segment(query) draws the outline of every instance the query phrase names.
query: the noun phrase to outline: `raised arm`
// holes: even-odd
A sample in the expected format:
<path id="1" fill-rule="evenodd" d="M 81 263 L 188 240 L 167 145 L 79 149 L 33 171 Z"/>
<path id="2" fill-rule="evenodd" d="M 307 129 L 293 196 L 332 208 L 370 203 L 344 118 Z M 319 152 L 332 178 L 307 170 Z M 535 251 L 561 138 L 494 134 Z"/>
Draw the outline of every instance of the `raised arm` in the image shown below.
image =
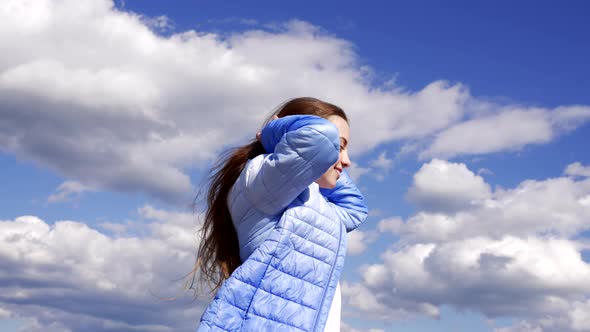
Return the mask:
<path id="1" fill-rule="evenodd" d="M 347 231 L 349 232 L 357 228 L 366 218 L 368 214 L 368 210 L 364 198 L 348 174 L 344 170 L 337 181 L 336 186 L 332 189 L 321 188 L 320 192 L 326 197 L 329 202 L 333 203 L 332 206 L 345 226 Z"/>
<path id="2" fill-rule="evenodd" d="M 329 121 L 317 116 L 307 115 L 294 115 L 283 117 L 270 122 L 261 132 L 261 141 L 268 154 L 261 158 L 256 158 L 248 164 L 245 191 L 246 198 L 258 209 L 267 214 L 274 214 L 283 211 L 296 197 L 335 163 L 339 157 L 339 138 L 338 129 Z"/>

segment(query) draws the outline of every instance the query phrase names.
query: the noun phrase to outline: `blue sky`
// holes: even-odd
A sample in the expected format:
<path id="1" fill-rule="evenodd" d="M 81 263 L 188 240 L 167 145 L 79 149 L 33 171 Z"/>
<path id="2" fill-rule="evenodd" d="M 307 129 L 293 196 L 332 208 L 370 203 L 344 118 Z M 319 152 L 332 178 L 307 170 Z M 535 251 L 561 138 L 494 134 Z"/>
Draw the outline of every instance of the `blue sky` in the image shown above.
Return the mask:
<path id="1" fill-rule="evenodd" d="M 360 3 L 347 3 L 303 1 L 293 2 L 256 1 L 246 6 L 236 1 L 171 1 L 164 5 L 158 1 L 124 1 L 124 8 L 154 16 L 166 15 L 172 18 L 178 30 L 197 28 L 221 32 L 245 30 L 244 25 L 237 22 L 242 19 L 251 19 L 261 23 L 280 22 L 292 19 L 301 19 L 323 28 L 328 33 L 353 42 L 363 63 L 374 67 L 378 76 L 387 79 L 396 74 L 400 83 L 407 88 L 416 90 L 435 80 L 441 79 L 467 83 L 475 96 L 512 99 L 518 102 L 553 106 L 565 103 L 588 103 L 588 96 L 583 92 L 588 90 L 588 64 L 586 60 L 590 54 L 590 47 L 584 42 L 589 24 L 586 19 L 588 5 L 583 1 L 572 1 L 566 6 L 558 6 L 554 1 L 500 1 L 492 3 L 477 3 L 469 1 L 455 1 L 445 4 L 432 1 L 405 2 L 372 1 Z M 570 87 L 565 92 L 564 84 Z"/>
<path id="2" fill-rule="evenodd" d="M 180 291 L 178 279 L 191 268 L 198 218 L 188 206 L 218 152 L 251 139 L 265 116 L 286 98 L 310 94 L 342 106 L 351 117 L 351 146 L 354 165 L 350 171 L 367 198 L 372 215 L 351 238 L 343 279 L 343 331 L 450 331 L 513 332 L 586 331 L 590 323 L 590 267 L 588 260 L 590 217 L 590 156 L 585 145 L 590 139 L 590 48 L 588 40 L 590 4 L 573 0 L 563 7 L 549 1 L 447 2 L 299 2 L 175 1 L 89 1 L 84 8 L 73 0 L 44 2 L 9 1 L 0 6 L 0 45 L 14 51 L 0 55 L 0 212 L 0 330 L 7 331 L 173 331 L 195 329 L 206 298 L 191 303 L 189 295 L 171 304 L 158 301 L 145 290 L 172 297 Z"/>

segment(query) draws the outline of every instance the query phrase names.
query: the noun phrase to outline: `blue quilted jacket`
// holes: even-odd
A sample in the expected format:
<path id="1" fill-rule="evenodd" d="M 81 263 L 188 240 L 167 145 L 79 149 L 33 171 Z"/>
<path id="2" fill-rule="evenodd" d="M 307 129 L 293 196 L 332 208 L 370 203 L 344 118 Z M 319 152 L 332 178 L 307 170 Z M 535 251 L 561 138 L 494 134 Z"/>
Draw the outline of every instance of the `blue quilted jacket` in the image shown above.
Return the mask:
<path id="1" fill-rule="evenodd" d="M 242 263 L 222 285 L 203 315 L 197 332 L 212 331 L 323 331 L 344 261 L 346 249 L 346 233 L 358 227 L 367 217 L 367 209 L 363 197 L 346 173 L 342 172 L 335 188 L 327 190 L 319 188 L 315 181 L 339 159 L 339 137 L 337 128 L 330 122 L 317 116 L 295 115 L 280 118 L 269 123 L 261 132 L 261 140 L 266 150 L 273 153 L 261 155 L 249 161 L 230 192 L 228 204 L 238 236 Z"/>

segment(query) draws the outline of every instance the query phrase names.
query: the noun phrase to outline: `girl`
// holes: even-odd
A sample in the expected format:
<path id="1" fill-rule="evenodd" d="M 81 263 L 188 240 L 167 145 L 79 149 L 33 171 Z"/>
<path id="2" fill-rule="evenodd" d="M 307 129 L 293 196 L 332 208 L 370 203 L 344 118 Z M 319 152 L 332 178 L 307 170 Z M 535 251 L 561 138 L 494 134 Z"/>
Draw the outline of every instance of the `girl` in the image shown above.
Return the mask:
<path id="1" fill-rule="evenodd" d="M 349 129 L 348 120 L 343 110 L 336 106 L 313 98 L 298 98 L 289 101 L 279 108 L 250 144 L 236 149 L 214 169 L 208 194 L 208 208 L 203 227 L 203 238 L 198 252 L 199 261 L 195 269 L 201 270 L 201 280 L 212 282 L 217 293 L 203 314 L 198 331 L 339 331 L 340 317 L 340 297 L 339 280 L 346 250 L 346 233 L 358 227 L 367 217 L 367 209 L 363 197 L 344 170 L 350 163 L 348 155 Z"/>

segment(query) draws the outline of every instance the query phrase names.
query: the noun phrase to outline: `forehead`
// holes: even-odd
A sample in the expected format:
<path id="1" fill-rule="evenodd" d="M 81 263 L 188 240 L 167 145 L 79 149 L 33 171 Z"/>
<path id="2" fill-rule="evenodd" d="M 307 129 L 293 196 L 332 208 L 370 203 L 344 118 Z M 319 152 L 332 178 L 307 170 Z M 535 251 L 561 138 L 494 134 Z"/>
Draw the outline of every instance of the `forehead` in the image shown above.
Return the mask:
<path id="1" fill-rule="evenodd" d="M 349 124 L 342 118 L 339 116 L 333 115 L 326 118 L 331 122 L 338 128 L 340 136 L 345 138 L 347 141 L 349 138 L 349 133 L 350 129 L 349 128 Z"/>

